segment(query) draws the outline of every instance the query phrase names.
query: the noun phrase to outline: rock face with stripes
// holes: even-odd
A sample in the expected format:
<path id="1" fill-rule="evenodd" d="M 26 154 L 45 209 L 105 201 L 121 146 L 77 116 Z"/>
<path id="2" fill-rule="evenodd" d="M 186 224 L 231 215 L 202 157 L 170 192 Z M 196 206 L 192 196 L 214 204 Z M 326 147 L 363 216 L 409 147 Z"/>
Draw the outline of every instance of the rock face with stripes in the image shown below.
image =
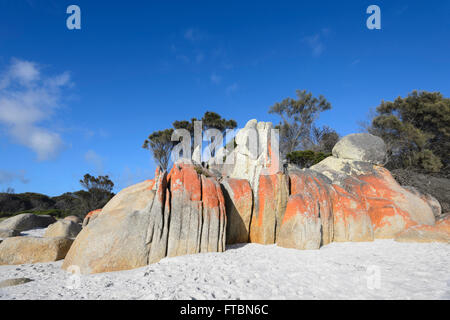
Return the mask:
<path id="1" fill-rule="evenodd" d="M 281 173 L 270 175 L 260 175 L 259 180 L 257 193 L 255 199 L 255 204 L 250 229 L 250 242 L 262 244 L 274 244 L 281 225 L 286 208 L 287 200 L 289 196 L 288 181 L 287 176 Z"/>
<path id="2" fill-rule="evenodd" d="M 253 204 L 253 193 L 248 181 L 244 179 L 238 179 L 226 178 L 221 183 L 223 192 L 225 199 L 227 217 L 226 244 L 247 243 L 249 240 L 250 228 L 250 224 L 252 216 Z"/>
<path id="3" fill-rule="evenodd" d="M 315 172 L 308 170 L 293 170 L 289 172 L 290 188 L 290 195 L 277 239 L 277 244 L 283 247 L 301 249 L 319 249 L 321 245 L 329 244 L 333 238 L 333 217 L 331 203 L 331 195 L 332 189 L 327 178 Z"/>
<path id="4" fill-rule="evenodd" d="M 135 268 L 158 262 L 161 258 L 194 253 L 223 251 L 225 247 L 226 216 L 224 198 L 219 184 L 215 179 L 199 175 L 192 164 L 180 163 L 175 164 L 169 175 L 157 169 L 155 179 L 145 181 L 127 188 L 118 193 L 79 234 L 66 257 L 62 267 L 78 266 L 83 274 L 115 271 Z"/>

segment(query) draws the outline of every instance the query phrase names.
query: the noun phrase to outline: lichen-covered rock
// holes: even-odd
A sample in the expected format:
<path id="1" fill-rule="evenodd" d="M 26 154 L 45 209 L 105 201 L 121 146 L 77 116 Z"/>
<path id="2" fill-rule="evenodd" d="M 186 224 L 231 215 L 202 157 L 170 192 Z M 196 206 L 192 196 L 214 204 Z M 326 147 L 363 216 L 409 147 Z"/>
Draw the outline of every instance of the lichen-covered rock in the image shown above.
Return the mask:
<path id="1" fill-rule="evenodd" d="M 225 247 L 225 239 L 226 217 L 224 200 L 220 186 L 215 179 L 199 175 L 192 164 L 176 163 L 169 175 L 157 169 L 154 180 L 148 180 L 123 190 L 116 195 L 78 235 L 63 264 L 65 270 L 73 265 L 80 267 L 81 273 L 96 273 L 131 269 L 157 262 L 167 256 L 174 256 L 194 253 L 223 251 Z"/>
<path id="2" fill-rule="evenodd" d="M 337 186 L 348 192 L 348 186 L 349 178 L 356 179 L 356 181 L 352 182 L 351 192 L 357 202 L 361 202 L 359 207 L 364 210 L 364 206 L 366 206 L 370 216 L 373 227 L 375 238 L 394 238 L 396 234 L 407 229 L 412 226 L 418 224 L 433 225 L 435 221 L 432 209 L 427 202 L 411 192 L 403 188 L 397 183 L 388 170 L 382 167 L 367 162 L 329 157 L 310 169 L 323 173 Z M 345 205 L 341 207 L 346 210 L 349 206 Z M 336 240 L 340 237 L 336 235 Z"/>
<path id="3" fill-rule="evenodd" d="M 278 174 L 268 175 L 260 175 L 258 186 L 258 190 L 255 199 L 255 205 L 253 211 L 250 229 L 250 242 L 264 244 L 274 244 L 282 222 L 286 207 L 289 195 L 288 181 L 286 175 L 279 173 Z"/>
<path id="4" fill-rule="evenodd" d="M 398 234 L 395 238 L 396 241 L 403 242 L 439 242 L 450 243 L 450 215 L 438 220 L 434 226 L 426 225 L 419 225 L 413 226 L 406 230 Z"/>
<path id="5" fill-rule="evenodd" d="M 44 237 L 58 237 L 75 238 L 79 233 L 82 229 L 82 226 L 78 223 L 76 223 L 70 220 L 67 220 L 63 219 L 56 222 L 48 227 L 45 232 Z"/>
<path id="6" fill-rule="evenodd" d="M 374 232 L 371 218 L 369 214 L 369 207 L 365 196 L 362 192 L 362 188 L 365 184 L 359 180 L 349 177 L 344 181 L 344 187 L 337 185 L 332 185 L 334 192 L 332 192 L 332 205 L 334 230 L 333 241 L 336 242 L 357 242 L 374 241 Z"/>
<path id="7" fill-rule="evenodd" d="M 321 231 L 321 223 L 318 202 L 311 195 L 298 193 L 290 196 L 282 223 L 280 232 L 277 238 L 277 245 L 287 248 L 293 248 L 303 250 L 308 250 L 319 249 L 321 245 L 322 234 Z"/>
<path id="8" fill-rule="evenodd" d="M 215 178 L 197 174 L 194 166 L 190 164 L 176 164 L 172 169 L 169 176 L 171 197 L 170 214 L 170 223 L 167 252 L 167 257 L 204 252 L 220 252 L 225 250 L 226 228 L 226 224 L 225 201 L 219 184 Z"/>
<path id="9" fill-rule="evenodd" d="M 373 163 L 374 164 L 382 164 L 385 162 L 386 154 L 386 146 L 383 140 L 379 137 L 366 133 L 359 133 L 357 134 L 351 134 L 346 136 L 339 140 L 337 144 L 333 147 L 332 153 L 334 157 L 344 159 L 356 160 Z"/>
<path id="10" fill-rule="evenodd" d="M 332 200 L 332 195 L 334 191 L 331 187 L 331 181 L 325 176 L 317 172 L 308 169 L 300 170 L 291 169 L 289 172 L 290 186 L 290 194 L 294 195 L 298 194 L 307 195 L 310 200 L 316 202 L 318 206 L 317 211 L 317 215 L 321 223 L 321 236 L 320 236 L 322 245 L 326 245 L 333 241 L 333 223 Z"/>
<path id="11" fill-rule="evenodd" d="M 95 209 L 97 210 L 90 211 L 85 217 L 82 223 L 82 226 L 83 228 L 87 226 L 91 221 L 95 220 L 95 218 L 97 218 L 100 213 L 101 213 L 102 209 Z"/>
<path id="12" fill-rule="evenodd" d="M 253 195 L 252 190 L 248 181 L 243 179 L 235 179 L 230 178 L 222 180 L 221 184 L 225 200 L 227 219 L 226 244 L 246 243 L 249 241 L 250 227 L 253 205 Z"/>
<path id="13" fill-rule="evenodd" d="M 65 238 L 48 238 L 26 237 L 14 237 L 5 239 L 0 245 L 0 265 L 8 265 L 29 264 L 43 262 L 50 262 L 64 259 L 72 244 L 73 240 Z"/>
<path id="14" fill-rule="evenodd" d="M 0 223 L 0 229 L 13 230 L 21 231 L 25 231 L 37 228 L 44 228 L 53 223 L 57 220 L 51 216 L 47 215 L 37 215 L 30 213 L 23 213 L 25 214 L 20 214 L 12 217 L 5 220 Z"/>

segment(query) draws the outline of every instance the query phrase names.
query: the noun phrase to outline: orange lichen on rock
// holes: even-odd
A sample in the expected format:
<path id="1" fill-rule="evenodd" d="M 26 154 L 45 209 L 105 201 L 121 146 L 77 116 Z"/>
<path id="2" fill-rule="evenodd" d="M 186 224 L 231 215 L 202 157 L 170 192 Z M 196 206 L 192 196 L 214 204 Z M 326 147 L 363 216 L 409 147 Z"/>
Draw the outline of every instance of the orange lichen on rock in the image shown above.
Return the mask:
<path id="1" fill-rule="evenodd" d="M 249 239 L 250 223 L 252 215 L 253 203 L 253 193 L 249 182 L 244 179 L 236 179 L 228 178 L 221 182 L 225 199 L 227 220 L 226 239 L 227 244 L 243 243 L 247 243 Z"/>
<path id="2" fill-rule="evenodd" d="M 366 199 L 369 209 L 369 214 L 371 218 L 375 234 L 375 238 L 393 238 L 398 233 L 418 224 L 430 225 L 434 225 L 434 218 L 431 207 L 422 199 L 409 191 L 403 188 L 397 183 L 388 170 L 375 166 L 375 174 L 358 176 L 358 179 L 367 183 L 362 188 L 362 192 Z"/>
<path id="3" fill-rule="evenodd" d="M 396 241 L 403 242 L 439 242 L 450 243 L 450 215 L 443 218 L 438 220 L 434 226 L 426 225 L 417 225 L 410 228 L 398 234 L 395 238 Z"/>
<path id="4" fill-rule="evenodd" d="M 334 232 L 333 241 L 338 242 L 355 241 L 353 242 L 368 241 L 373 241 L 374 237 L 372 222 L 369 215 L 367 203 L 365 197 L 361 192 L 360 186 L 357 181 L 348 181 L 346 186 L 347 190 L 337 185 L 332 185 L 334 191 L 332 198 L 332 208 L 334 220 Z"/>
<path id="5" fill-rule="evenodd" d="M 309 170 L 303 170 L 301 171 L 292 171 L 289 173 L 290 185 L 290 191 L 291 195 L 302 195 L 304 204 L 309 207 L 313 216 L 317 215 L 317 218 L 320 223 L 321 229 L 319 237 L 323 246 L 333 241 L 333 218 L 331 196 L 333 191 L 328 178 L 316 172 Z M 301 211 L 307 209 L 300 207 L 296 210 L 286 211 L 281 227 L 283 228 L 283 239 L 287 238 L 286 232 L 290 229 L 282 226 L 287 223 L 290 219 L 295 217 L 295 214 L 305 215 L 305 213 Z M 298 198 L 291 206 L 295 204 L 299 205 Z M 288 200 L 292 202 L 292 197 Z M 297 237 L 294 233 L 292 236 Z"/>
<path id="6" fill-rule="evenodd" d="M 319 215 L 319 205 L 315 198 L 307 193 L 303 194 L 299 193 L 300 194 L 291 195 L 287 204 L 286 210 L 277 240 L 277 245 L 282 247 L 299 249 L 303 250 L 318 249 L 320 248 L 322 239 L 321 226 L 321 221 Z"/>
<path id="7" fill-rule="evenodd" d="M 264 244 L 274 244 L 276 240 L 276 236 L 284 214 L 289 194 L 287 177 L 283 174 L 279 173 L 274 175 L 260 175 L 257 194 L 250 227 L 250 242 Z"/>

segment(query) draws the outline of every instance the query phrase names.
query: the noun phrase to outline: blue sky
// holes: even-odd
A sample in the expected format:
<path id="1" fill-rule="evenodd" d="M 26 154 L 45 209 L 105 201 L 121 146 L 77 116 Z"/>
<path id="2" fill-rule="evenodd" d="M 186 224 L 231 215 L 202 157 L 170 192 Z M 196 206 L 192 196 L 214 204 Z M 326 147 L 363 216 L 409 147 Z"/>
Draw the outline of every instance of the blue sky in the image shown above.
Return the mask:
<path id="1" fill-rule="evenodd" d="M 450 1 L 124 1 L 0 0 L 0 191 L 12 186 L 18 192 L 32 191 L 53 195 L 80 189 L 78 181 L 85 173 L 110 175 L 116 184 L 116 191 L 128 185 L 152 177 L 155 166 L 149 152 L 141 148 L 144 139 L 153 131 L 170 127 L 173 121 L 201 117 L 206 110 L 216 111 L 226 118 L 234 118 L 241 127 L 250 119 L 277 121 L 277 117 L 267 114 L 269 106 L 289 96 L 294 96 L 296 89 L 306 89 L 317 95 L 322 94 L 332 103 L 333 109 L 322 114 L 318 123 L 332 126 L 342 135 L 358 131 L 358 121 L 366 120 L 369 109 L 378 106 L 382 99 L 389 100 L 406 95 L 414 89 L 438 91 L 450 97 Z M 376 3 L 381 9 L 382 30 L 366 29 L 366 7 Z M 66 25 L 66 9 L 71 3 L 81 7 L 81 30 L 67 30 Z"/>

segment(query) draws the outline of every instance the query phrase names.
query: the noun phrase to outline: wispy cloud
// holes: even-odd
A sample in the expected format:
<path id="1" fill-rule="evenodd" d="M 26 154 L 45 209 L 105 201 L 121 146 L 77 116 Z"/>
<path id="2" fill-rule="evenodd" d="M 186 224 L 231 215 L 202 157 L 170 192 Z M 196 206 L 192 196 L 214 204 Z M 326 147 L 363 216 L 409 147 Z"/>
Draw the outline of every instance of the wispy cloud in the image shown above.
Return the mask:
<path id="1" fill-rule="evenodd" d="M 85 161 L 91 165 L 93 165 L 98 175 L 99 174 L 103 174 L 104 168 L 103 162 L 103 158 L 94 151 L 93 150 L 89 150 L 85 153 L 84 157 Z"/>
<path id="2" fill-rule="evenodd" d="M 7 70 L 0 75 L 0 125 L 3 125 L 14 142 L 26 146 L 35 152 L 39 161 L 46 160 L 56 157 L 64 146 L 63 141 L 58 133 L 44 127 L 44 123 L 52 118 L 55 110 L 60 106 L 61 100 L 61 90 L 70 85 L 70 77 L 69 73 L 65 73 L 50 77 L 43 75 L 40 67 L 36 63 L 17 59 L 13 59 Z"/>
<path id="3" fill-rule="evenodd" d="M 318 57 L 325 51 L 326 47 L 324 43 L 324 39 L 331 33 L 331 30 L 327 28 L 323 28 L 320 32 L 310 36 L 304 37 L 303 40 L 311 50 L 311 52 L 314 57 Z"/>
<path id="4" fill-rule="evenodd" d="M 226 88 L 226 93 L 229 94 L 230 94 L 238 90 L 239 87 L 237 83 L 234 83 L 230 85 Z"/>
<path id="5" fill-rule="evenodd" d="M 215 84 L 219 84 L 221 82 L 222 78 L 218 75 L 216 73 L 212 73 L 210 77 L 211 82 Z"/>
<path id="6" fill-rule="evenodd" d="M 204 39 L 206 35 L 198 29 L 196 28 L 191 27 L 191 28 L 186 29 L 183 34 L 185 39 L 189 41 L 194 42 Z"/>
<path id="7" fill-rule="evenodd" d="M 17 172 L 16 172 L 1 170 L 0 171 L 0 184 L 9 184 L 17 180 L 25 184 L 27 184 L 30 180 L 25 177 L 26 173 L 23 169 Z"/>

